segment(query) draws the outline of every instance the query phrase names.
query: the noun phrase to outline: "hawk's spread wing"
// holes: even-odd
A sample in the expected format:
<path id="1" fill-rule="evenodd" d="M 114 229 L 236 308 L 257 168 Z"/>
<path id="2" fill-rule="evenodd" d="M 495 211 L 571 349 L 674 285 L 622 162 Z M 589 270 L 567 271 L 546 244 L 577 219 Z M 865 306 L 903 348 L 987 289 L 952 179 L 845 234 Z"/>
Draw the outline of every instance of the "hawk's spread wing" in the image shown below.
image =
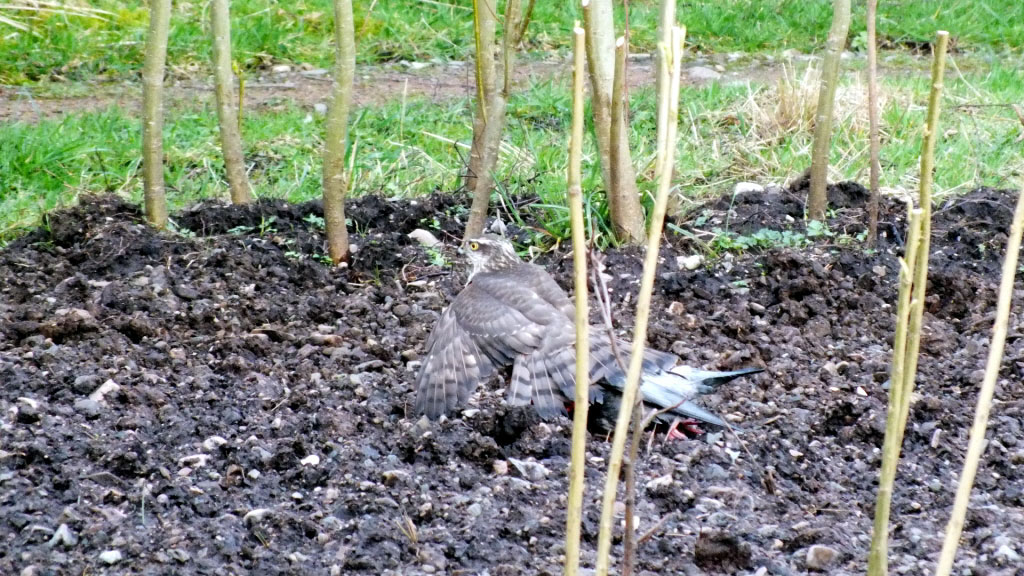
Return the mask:
<path id="1" fill-rule="evenodd" d="M 554 281 L 541 268 L 525 265 L 508 271 L 478 274 L 444 312 L 427 342 L 425 358 L 417 382 L 417 410 L 434 419 L 466 401 L 479 382 L 497 366 L 505 366 L 552 343 L 551 334 L 572 334 L 572 323 L 563 310 L 562 301 L 571 302 Z M 531 369 L 532 377 L 537 378 L 536 371 Z"/>
<path id="2" fill-rule="evenodd" d="M 479 381 L 491 373 L 493 366 L 489 359 L 481 353 L 478 347 L 464 330 L 459 327 L 457 318 L 450 306 L 442 315 L 427 341 L 427 353 L 417 380 L 416 412 L 427 414 L 431 418 L 436 418 L 454 408 L 457 404 L 466 400 Z"/>

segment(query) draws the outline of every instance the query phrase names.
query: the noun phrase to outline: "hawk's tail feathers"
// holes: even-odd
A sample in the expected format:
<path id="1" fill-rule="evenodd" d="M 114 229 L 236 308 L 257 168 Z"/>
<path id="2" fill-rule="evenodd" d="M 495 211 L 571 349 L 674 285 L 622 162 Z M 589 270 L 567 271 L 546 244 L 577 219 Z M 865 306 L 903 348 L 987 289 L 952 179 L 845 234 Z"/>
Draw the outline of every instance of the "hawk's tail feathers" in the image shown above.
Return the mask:
<path id="1" fill-rule="evenodd" d="M 553 370 L 549 368 L 549 363 L 540 352 L 535 352 L 528 357 L 533 377 L 532 399 L 535 408 L 542 418 L 547 419 L 566 413 L 563 399 L 555 378 L 552 374 Z M 553 374 L 560 375 L 556 367 Z"/>
<path id="2" fill-rule="evenodd" d="M 513 368 L 512 379 L 508 391 L 507 401 L 510 406 L 523 406 L 529 404 L 532 396 L 531 376 L 530 367 L 527 365 L 529 356 L 524 356 L 516 359 Z"/>

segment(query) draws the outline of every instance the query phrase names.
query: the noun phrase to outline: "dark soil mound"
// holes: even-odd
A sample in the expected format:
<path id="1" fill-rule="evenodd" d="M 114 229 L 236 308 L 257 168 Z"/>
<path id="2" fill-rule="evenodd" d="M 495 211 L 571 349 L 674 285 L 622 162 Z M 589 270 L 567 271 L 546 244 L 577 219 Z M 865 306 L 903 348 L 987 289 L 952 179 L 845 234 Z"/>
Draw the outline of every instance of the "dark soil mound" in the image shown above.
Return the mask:
<path id="1" fill-rule="evenodd" d="M 191 235 L 156 233 L 143 224 L 137 207 L 104 197 L 52 216 L 48 225 L 0 251 L 0 573 L 278 574 L 561 573 L 569 421 L 539 422 L 529 411 L 506 409 L 500 383 L 492 382 L 463 414 L 439 424 L 417 420 L 410 410 L 417 355 L 437 315 L 464 281 L 451 251 L 430 254 L 405 236 L 412 228 L 430 228 L 444 240 L 459 235 L 461 210 L 453 199 L 438 195 L 412 203 L 366 198 L 349 203 L 357 255 L 347 269 L 326 268 L 318 259 L 323 251 L 319 206 L 267 202 L 244 208 L 207 204 L 174 218 Z M 653 441 L 639 468 L 640 531 L 674 514 L 639 551 L 640 570 L 663 574 L 745 571 L 765 567 L 770 574 L 803 573 L 809 546 L 829 546 L 838 553 L 829 574 L 863 573 L 869 540 L 884 419 L 902 207 L 888 206 L 885 213 L 889 234 L 876 254 L 828 241 L 803 250 L 778 249 L 734 255 L 692 271 L 675 264 L 694 249 L 683 236 L 669 235 L 656 291 L 649 343 L 706 368 L 766 367 L 767 373 L 735 382 L 705 403 L 744 428 L 740 437 L 716 434 L 686 442 Z M 1012 195 L 983 189 L 936 211 L 933 265 L 919 377 L 893 506 L 892 567 L 902 573 L 927 571 L 937 554 L 953 496 L 986 352 Z M 979 474 L 958 565 L 979 574 L 1015 574 L 1024 548 L 1024 341 L 1014 314 L 983 467 Z M 795 225 L 783 216 L 802 201 L 788 192 L 726 200 L 707 209 L 753 229 Z M 618 322 L 629 328 L 642 253 L 625 248 L 604 256 Z M 584 531 L 585 562 L 592 563 L 607 442 L 592 437 Z M 847 184 L 834 231 L 864 209 L 860 191 Z M 571 262 L 564 247 L 539 257 L 568 287 Z"/>

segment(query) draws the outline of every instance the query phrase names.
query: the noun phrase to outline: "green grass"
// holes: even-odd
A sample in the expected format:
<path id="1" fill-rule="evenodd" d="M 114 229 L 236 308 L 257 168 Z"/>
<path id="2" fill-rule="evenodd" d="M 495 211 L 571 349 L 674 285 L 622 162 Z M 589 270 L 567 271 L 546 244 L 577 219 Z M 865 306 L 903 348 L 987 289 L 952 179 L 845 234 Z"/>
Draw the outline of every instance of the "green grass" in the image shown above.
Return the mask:
<path id="1" fill-rule="evenodd" d="M 978 186 L 1015 187 L 1021 171 L 1021 124 L 1007 104 L 1024 102 L 1024 3 L 1013 1 L 908 1 L 880 3 L 880 36 L 898 45 L 928 42 L 939 27 L 953 31 L 958 51 L 951 56 L 935 179 L 938 197 Z M 37 124 L 11 123 L 0 129 L 0 240 L 37 221 L 41 213 L 90 191 L 115 191 L 140 200 L 138 121 L 119 108 L 100 112 L 76 112 Z M 682 194 L 692 198 L 723 192 L 740 180 L 783 183 L 808 165 L 811 135 L 807 125 L 782 131 L 767 126 L 779 98 L 774 86 L 718 85 L 683 89 L 676 176 Z M 90 6 L 110 12 L 103 19 L 54 14 L 21 17 L 37 34 L 4 29 L 0 37 L 0 84 L 23 85 L 39 98 L 95 95 L 98 81 L 130 81 L 138 76 L 148 16 L 143 1 L 92 0 Z M 469 100 L 391 102 L 354 111 L 351 122 L 355 192 L 405 196 L 457 189 L 471 137 Z M 567 215 L 562 205 L 569 98 L 563 79 L 535 84 L 513 96 L 497 179 L 499 197 L 534 192 L 542 198 L 541 220 L 555 236 L 567 234 Z M 790 47 L 809 53 L 819 49 L 829 26 L 831 1 L 736 0 L 722 3 L 679 1 L 679 18 L 689 26 L 689 43 L 702 51 L 777 55 Z M 472 58 L 471 0 L 379 0 L 356 3 L 357 59 L 361 65 L 402 60 L 464 60 Z M 302 63 L 325 68 L 331 60 L 333 18 L 330 0 L 235 0 L 232 4 L 235 59 L 252 71 L 274 63 Z M 295 107 L 246 114 L 243 135 L 256 194 L 299 200 L 319 197 L 322 118 Z M 226 195 L 213 110 L 206 104 L 186 103 L 168 112 L 165 130 L 166 172 L 172 206 L 181 207 L 198 199 Z M 883 187 L 908 190 L 916 189 L 918 156 L 928 84 L 926 62 L 902 52 L 888 52 L 884 62 L 901 70 L 885 80 Z M 172 76 L 206 75 L 208 4 L 181 2 L 174 5 L 169 51 Z M 565 51 L 571 25 L 580 15 L 575 1 L 537 3 L 525 48 L 539 54 Z M 832 147 L 833 177 L 867 180 L 866 124 L 846 118 L 838 124 Z M 640 175 L 649 173 L 654 135 L 653 95 L 647 89 L 633 92 L 631 144 Z M 629 11 L 634 51 L 652 49 L 657 0 L 634 0 Z M 585 187 L 595 191 L 601 186 L 592 142 L 587 141 Z M 857 2 L 850 44 L 855 51 L 863 47 L 863 6 Z M 587 209 L 600 217 L 606 212 L 602 194 L 588 195 Z M 843 84 L 856 94 L 862 89 L 853 79 L 863 66 L 856 60 Z M 641 190 L 650 193 L 654 187 L 641 176 Z"/>
<path id="2" fill-rule="evenodd" d="M 90 6 L 111 12 L 103 19 L 53 14 L 30 16 L 23 12 L 12 14 L 31 26 L 34 35 L 0 24 L 0 84 L 25 84 L 47 79 L 89 81 L 134 78 L 140 73 L 148 14 L 143 1 L 91 0 Z M 831 4 L 828 0 L 739 0 L 712 2 L 679 0 L 678 16 L 689 28 L 688 40 L 702 51 L 778 53 L 791 47 L 808 53 L 820 49 L 830 24 Z M 357 50 L 359 63 L 470 59 L 472 55 L 471 0 L 382 0 L 356 3 Z M 332 60 L 333 15 L 330 0 L 236 0 L 231 3 L 234 56 L 246 70 L 277 63 L 304 63 L 325 68 Z M 879 3 L 879 32 L 882 38 L 898 43 L 930 42 L 936 29 L 950 29 L 960 50 L 1006 52 L 1019 59 L 1024 35 L 1024 4 L 1015 0 L 904 0 Z M 183 2 L 174 4 L 169 45 L 169 66 L 178 75 L 202 74 L 209 59 L 207 2 Z M 581 17 L 575 1 L 566 0 L 537 3 L 526 43 L 529 50 L 566 50 L 573 22 Z M 634 51 L 653 50 L 657 0 L 638 0 L 631 3 L 630 18 Z M 851 46 L 863 46 L 863 4 L 857 1 L 851 33 Z"/>
<path id="3" fill-rule="evenodd" d="M 41 212 L 71 201 L 82 192 L 117 191 L 139 201 L 139 122 L 118 108 L 100 112 L 71 113 L 61 120 L 8 124 L 0 133 L 0 238 L 36 222 Z M 676 176 L 682 194 L 693 199 L 727 191 L 739 180 L 782 183 L 809 166 L 811 135 L 809 129 L 765 133 L 764 116 L 751 102 L 758 102 L 769 118 L 778 99 L 774 86 L 716 85 L 683 88 Z M 471 101 L 462 99 L 434 102 L 420 99 L 359 109 L 353 113 L 350 132 L 354 149 L 354 193 L 412 196 L 457 189 L 471 138 Z M 942 123 L 943 136 L 937 146 L 936 197 L 979 186 L 1014 187 L 1023 172 L 1020 137 L 1023 127 L 1009 107 L 972 107 L 968 105 L 1024 102 L 1024 70 L 995 61 L 987 70 L 960 78 L 951 70 L 947 78 Z M 563 207 L 569 97 L 564 80 L 536 83 L 512 97 L 497 181 L 500 195 L 536 192 L 547 207 L 538 208 L 541 220 L 556 237 L 568 234 L 567 216 Z M 246 156 L 256 194 L 300 201 L 319 197 L 322 119 L 294 106 L 282 110 L 247 114 L 243 127 Z M 171 206 L 180 207 L 201 198 L 227 196 L 213 110 L 207 105 L 184 104 L 168 113 L 165 129 L 166 173 Z M 916 190 L 919 149 L 929 82 L 922 70 L 889 76 L 882 89 L 885 94 L 882 187 Z M 867 140 L 865 124 L 848 119 L 838 124 L 831 155 L 834 177 L 867 180 Z M 650 89 L 633 92 L 631 146 L 641 175 L 653 158 L 654 100 Z M 593 143 L 588 139 L 585 149 L 585 189 L 593 191 L 601 187 Z M 588 210 L 602 216 L 606 210 L 601 193 L 588 196 Z M 850 73 L 842 84 L 856 94 L 861 90 Z M 654 185 L 641 178 L 641 189 L 650 193 Z"/>

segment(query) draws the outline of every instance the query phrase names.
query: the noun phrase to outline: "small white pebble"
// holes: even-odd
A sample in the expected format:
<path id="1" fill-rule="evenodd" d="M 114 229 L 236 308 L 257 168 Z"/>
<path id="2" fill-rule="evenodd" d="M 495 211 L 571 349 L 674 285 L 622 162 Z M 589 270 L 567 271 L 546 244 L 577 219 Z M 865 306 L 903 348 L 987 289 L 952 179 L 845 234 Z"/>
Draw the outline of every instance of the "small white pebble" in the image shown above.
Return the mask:
<path id="1" fill-rule="evenodd" d="M 300 463 L 304 465 L 314 467 L 318 466 L 320 462 L 320 456 L 313 454 L 301 459 Z"/>
<path id="2" fill-rule="evenodd" d="M 213 435 L 203 441 L 202 446 L 206 451 L 212 451 L 221 446 L 227 443 L 226 439 L 218 435 Z"/>
<path id="3" fill-rule="evenodd" d="M 108 550 L 103 552 L 99 556 L 99 560 L 104 563 L 108 565 L 112 565 L 117 563 L 122 560 L 123 557 L 121 552 L 118 550 Z"/>
<path id="4" fill-rule="evenodd" d="M 243 521 L 247 523 L 253 522 L 257 522 L 261 520 L 270 514 L 271 510 L 266 508 L 258 508 L 252 510 L 244 515 Z"/>
<path id="5" fill-rule="evenodd" d="M 293 563 L 299 564 L 307 561 L 309 557 L 299 552 L 294 552 L 288 555 L 288 559 Z"/>
<path id="6" fill-rule="evenodd" d="M 179 458 L 178 463 L 184 466 L 200 467 L 206 464 L 210 457 L 208 454 L 195 454 L 194 455 L 190 455 Z"/>
<path id="7" fill-rule="evenodd" d="M 37 409 L 39 406 L 39 402 L 31 398 L 25 397 L 19 397 L 18 399 L 20 402 L 33 409 Z"/>

